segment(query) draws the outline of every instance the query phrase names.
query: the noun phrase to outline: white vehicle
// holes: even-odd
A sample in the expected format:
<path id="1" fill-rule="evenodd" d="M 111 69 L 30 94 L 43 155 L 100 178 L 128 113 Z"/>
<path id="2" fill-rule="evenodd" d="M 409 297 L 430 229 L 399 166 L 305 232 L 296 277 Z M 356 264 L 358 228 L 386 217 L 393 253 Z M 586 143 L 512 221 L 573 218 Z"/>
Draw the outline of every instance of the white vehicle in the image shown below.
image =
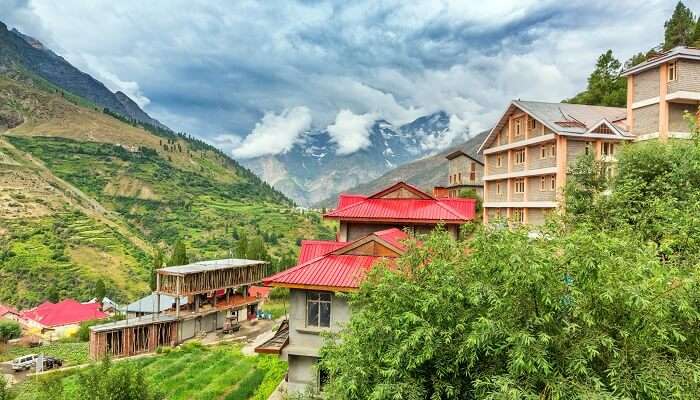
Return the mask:
<path id="1" fill-rule="evenodd" d="M 39 355 L 35 354 L 31 354 L 29 355 L 22 356 L 13 360 L 11 364 L 13 371 L 17 372 L 23 370 L 28 370 L 34 366 Z"/>

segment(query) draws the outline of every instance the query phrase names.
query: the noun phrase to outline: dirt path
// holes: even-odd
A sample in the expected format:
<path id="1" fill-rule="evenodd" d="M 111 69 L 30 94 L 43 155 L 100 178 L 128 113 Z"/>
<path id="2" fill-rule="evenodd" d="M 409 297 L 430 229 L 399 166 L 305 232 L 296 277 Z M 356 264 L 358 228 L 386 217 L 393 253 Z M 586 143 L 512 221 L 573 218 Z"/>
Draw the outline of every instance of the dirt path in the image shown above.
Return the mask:
<path id="1" fill-rule="evenodd" d="M 114 229 L 122 235 L 128 238 L 137 246 L 144 251 L 149 253 L 153 250 L 150 245 L 139 237 L 123 223 L 112 220 L 112 212 L 107 210 L 97 201 L 80 190 L 76 187 L 53 174 L 49 168 L 40 160 L 16 148 L 0 134 L 0 149 L 9 154 L 17 161 L 20 162 L 50 184 L 59 190 L 59 194 L 70 204 L 77 208 L 87 215 L 90 216 Z"/>

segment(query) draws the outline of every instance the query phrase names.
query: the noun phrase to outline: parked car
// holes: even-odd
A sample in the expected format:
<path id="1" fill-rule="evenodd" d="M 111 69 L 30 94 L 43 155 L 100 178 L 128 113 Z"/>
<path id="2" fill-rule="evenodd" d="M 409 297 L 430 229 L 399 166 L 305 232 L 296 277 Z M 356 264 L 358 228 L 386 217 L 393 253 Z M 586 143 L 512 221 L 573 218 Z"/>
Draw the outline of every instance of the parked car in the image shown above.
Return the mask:
<path id="1" fill-rule="evenodd" d="M 43 370 L 48 370 L 61 367 L 63 363 L 63 360 L 58 358 L 52 357 L 44 357 L 43 364 Z"/>
<path id="2" fill-rule="evenodd" d="M 40 356 L 36 354 L 31 354 L 29 355 L 22 356 L 13 360 L 11 364 L 13 371 L 17 372 L 24 370 L 28 370 L 36 365 L 36 359 Z"/>

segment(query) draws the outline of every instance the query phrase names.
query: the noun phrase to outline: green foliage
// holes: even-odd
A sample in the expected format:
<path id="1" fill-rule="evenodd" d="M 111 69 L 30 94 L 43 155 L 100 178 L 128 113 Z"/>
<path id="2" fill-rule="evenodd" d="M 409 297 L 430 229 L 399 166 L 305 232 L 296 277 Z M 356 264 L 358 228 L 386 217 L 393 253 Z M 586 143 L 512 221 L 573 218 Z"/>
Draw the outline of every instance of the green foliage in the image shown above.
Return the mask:
<path id="1" fill-rule="evenodd" d="M 459 193 L 459 197 L 462 198 L 468 198 L 475 199 L 476 201 L 476 213 L 480 213 L 482 209 L 482 200 L 480 196 L 478 194 L 475 189 L 462 189 Z"/>
<path id="2" fill-rule="evenodd" d="M 608 50 L 598 58 L 594 70 L 588 78 L 588 84 L 586 90 L 567 100 L 568 103 L 595 105 L 623 107 L 626 103 L 626 92 L 627 86 L 626 79 L 621 76 L 622 66 L 619 60 L 614 57 L 612 50 Z"/>
<path id="3" fill-rule="evenodd" d="M 693 12 L 680 1 L 679 1 L 676 6 L 672 15 L 664 24 L 665 31 L 664 35 L 663 50 L 665 51 L 677 46 L 692 46 L 699 37 L 695 37 L 697 22 Z"/>
<path id="4" fill-rule="evenodd" d="M 153 261 L 152 268 L 149 278 L 149 286 L 152 291 L 156 291 L 157 281 L 157 270 L 163 267 L 163 255 L 162 251 L 158 248 L 155 253 Z"/>
<path id="5" fill-rule="evenodd" d="M 0 374 L 0 400 L 10 400 L 14 397 L 10 391 L 9 384 L 3 375 Z"/>
<path id="6" fill-rule="evenodd" d="M 0 343 L 6 342 L 9 340 L 19 338 L 21 335 L 21 329 L 20 324 L 14 321 L 4 320 L 0 320 Z"/>
<path id="7" fill-rule="evenodd" d="M 101 324 L 106 322 L 103 320 L 91 320 L 89 321 L 85 321 L 81 323 L 78 331 L 76 335 L 76 339 L 82 342 L 88 342 L 90 338 L 90 327 Z"/>
<path id="8" fill-rule="evenodd" d="M 95 285 L 95 297 L 97 298 L 98 302 L 102 302 L 106 295 L 106 289 L 104 281 L 102 279 L 98 279 Z"/>
<path id="9" fill-rule="evenodd" d="M 169 266 L 176 266 L 185 265 L 189 263 L 189 261 L 185 245 L 182 241 L 178 240 L 174 246 L 172 255 L 169 262 Z"/>
<path id="10" fill-rule="evenodd" d="M 164 396 L 147 383 L 142 369 L 130 363 L 122 363 L 114 364 L 105 358 L 99 366 L 78 372 L 77 385 L 74 399 L 79 400 L 103 400 L 107 399 L 132 400 L 163 400 Z"/>
<path id="11" fill-rule="evenodd" d="M 399 262 L 398 269 L 376 268 L 357 293 L 349 296 L 353 315 L 343 332 L 329 340 L 322 351 L 322 365 L 333 377 L 326 390 L 330 399 L 442 399 L 483 398 L 487 399 L 544 398 L 635 398 L 700 397 L 699 349 L 700 333 L 696 276 L 676 267 L 662 264 L 653 246 L 641 245 L 633 234 L 623 231 L 606 232 L 586 227 L 568 229 L 561 225 L 545 226 L 539 239 L 530 238 L 526 231 L 482 228 L 468 242 L 454 242 L 446 232 L 435 232 L 419 247 L 410 244 L 408 252 Z"/>

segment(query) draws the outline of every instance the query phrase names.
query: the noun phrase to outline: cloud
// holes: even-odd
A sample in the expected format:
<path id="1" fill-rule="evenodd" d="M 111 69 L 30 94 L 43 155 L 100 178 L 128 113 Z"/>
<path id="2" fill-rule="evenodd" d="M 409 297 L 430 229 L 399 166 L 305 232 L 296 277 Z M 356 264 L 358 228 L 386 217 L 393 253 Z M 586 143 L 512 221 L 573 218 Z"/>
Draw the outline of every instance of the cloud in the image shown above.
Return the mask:
<path id="1" fill-rule="evenodd" d="M 260 122 L 256 123 L 255 127 L 239 146 L 233 149 L 232 154 L 237 158 L 247 159 L 265 155 L 271 155 L 283 153 L 289 151 L 300 136 L 311 127 L 312 118 L 309 108 L 302 106 L 292 108 L 283 110 L 280 114 L 270 113 L 266 113 Z"/>
<path id="2" fill-rule="evenodd" d="M 455 143 L 466 141 L 468 139 L 470 131 L 469 122 L 461 119 L 456 115 L 451 115 L 448 128 L 444 131 L 434 136 L 428 135 L 422 138 L 419 144 L 421 148 L 424 152 L 433 153 L 443 150 Z"/>
<path id="3" fill-rule="evenodd" d="M 598 55 L 611 47 L 621 60 L 657 44 L 663 38 L 663 21 L 669 18 L 675 3 L 667 1 L 599 0 L 533 0 L 515 1 L 495 0 L 477 7 L 470 2 L 451 0 L 320 2 L 293 0 L 282 2 L 213 2 L 206 0 L 134 0 L 87 2 L 80 0 L 0 0 L 0 15 L 5 23 L 39 39 L 76 66 L 104 81 L 110 88 L 126 92 L 156 117 L 175 129 L 211 139 L 220 134 L 254 131 L 266 111 L 278 115 L 303 103 L 317 129 L 335 123 L 340 110 L 349 110 L 357 116 L 372 113 L 397 125 L 441 109 L 455 115 L 475 132 L 491 125 L 512 98 L 559 101 L 583 89 Z M 694 0 L 686 3 L 698 13 L 700 4 Z"/>
<path id="4" fill-rule="evenodd" d="M 355 114 L 349 110 L 345 109 L 338 112 L 335 122 L 327 127 L 327 131 L 331 137 L 331 141 L 338 145 L 336 152 L 339 155 L 346 155 L 371 146 L 370 135 L 370 129 L 377 116 L 373 113 L 362 114 L 362 115 Z"/>

